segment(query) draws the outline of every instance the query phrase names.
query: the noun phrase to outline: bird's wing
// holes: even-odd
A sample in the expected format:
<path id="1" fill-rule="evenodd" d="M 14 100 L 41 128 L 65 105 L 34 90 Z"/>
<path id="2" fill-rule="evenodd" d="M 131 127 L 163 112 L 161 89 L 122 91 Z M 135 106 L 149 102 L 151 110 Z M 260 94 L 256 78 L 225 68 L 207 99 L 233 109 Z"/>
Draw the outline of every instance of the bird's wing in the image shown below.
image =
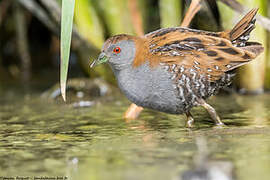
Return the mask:
<path id="1" fill-rule="evenodd" d="M 219 37 L 219 33 L 209 33 L 202 31 L 189 31 L 188 29 L 184 29 L 184 32 L 176 31 L 162 35 L 158 36 L 157 34 L 153 35 L 149 44 L 149 50 L 153 58 L 151 58 L 152 63 L 160 63 L 175 64 L 189 69 L 193 69 L 204 74 L 207 74 L 210 79 L 214 81 L 217 80 L 226 72 L 245 64 L 256 57 L 256 54 L 245 49 L 240 47 L 235 47 L 230 40 L 223 38 Z"/>
<path id="2" fill-rule="evenodd" d="M 247 42 L 249 38 L 249 34 L 254 28 L 255 19 L 254 18 L 258 9 L 252 9 L 249 13 L 241 19 L 231 31 L 217 32 L 219 33 L 176 27 L 178 28 L 166 28 L 150 33 L 145 36 L 148 41 L 148 50 L 150 54 L 148 57 L 151 65 L 154 66 L 160 63 L 163 63 L 171 65 L 173 64 L 184 67 L 189 69 L 193 69 L 206 75 L 212 81 L 218 80 L 224 73 L 232 70 L 249 62 L 257 56 L 264 50 L 260 43 Z"/>

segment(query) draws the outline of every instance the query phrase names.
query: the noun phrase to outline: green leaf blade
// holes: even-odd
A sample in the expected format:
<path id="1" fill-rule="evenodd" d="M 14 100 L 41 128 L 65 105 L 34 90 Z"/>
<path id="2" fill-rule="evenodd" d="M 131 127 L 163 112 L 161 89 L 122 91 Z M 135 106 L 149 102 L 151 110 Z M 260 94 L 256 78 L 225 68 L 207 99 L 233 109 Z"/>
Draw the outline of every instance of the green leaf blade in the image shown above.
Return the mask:
<path id="1" fill-rule="evenodd" d="M 64 100 L 65 102 L 66 100 L 66 85 L 68 70 L 69 59 L 70 53 L 71 40 L 72 32 L 73 20 L 74 14 L 75 0 L 62 0 L 62 8 L 61 27 L 61 50 L 60 57 L 61 55 L 60 74 L 60 81 L 61 93 Z"/>

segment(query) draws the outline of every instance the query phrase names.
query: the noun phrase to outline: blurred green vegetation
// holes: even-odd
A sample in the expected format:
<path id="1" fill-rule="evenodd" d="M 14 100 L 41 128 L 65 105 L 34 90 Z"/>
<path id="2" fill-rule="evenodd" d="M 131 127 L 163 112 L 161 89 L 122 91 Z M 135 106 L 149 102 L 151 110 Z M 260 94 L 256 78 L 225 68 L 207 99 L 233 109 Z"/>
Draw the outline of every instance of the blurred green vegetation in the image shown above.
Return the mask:
<path id="1" fill-rule="evenodd" d="M 101 1 L 99 0 L 95 2 L 100 11 L 100 15 L 102 15 L 105 24 L 108 29 L 110 35 L 123 34 L 121 33 L 133 34 L 134 30 L 134 28 L 131 20 L 131 16 L 129 12 L 128 5 L 128 1 L 126 0 L 118 0 L 116 4 L 116 0 L 105 0 Z"/>
<path id="2" fill-rule="evenodd" d="M 268 36 L 267 43 L 267 50 L 266 54 L 267 52 L 266 63 L 265 61 L 266 65 L 266 70 L 265 83 L 265 87 L 266 89 L 270 89 L 270 32 L 268 32 L 267 35 Z M 267 7 L 267 13 L 269 19 L 270 17 L 270 2 L 268 2 Z"/>
<path id="3" fill-rule="evenodd" d="M 107 82 L 116 83 L 108 65 L 102 65 L 94 69 L 89 70 L 89 62 L 96 58 L 105 40 L 112 35 L 123 33 L 134 34 L 138 34 L 138 28 L 142 22 L 141 32 L 147 33 L 160 28 L 166 27 L 179 26 L 189 5 L 190 1 L 186 0 L 117 0 L 117 4 L 115 0 L 76 0 L 74 19 L 74 29 L 72 39 L 72 48 L 70 62 L 70 77 L 90 76 L 90 78 L 99 77 L 103 77 Z M 0 62 L 0 75 L 15 79 L 19 79 L 23 72 L 23 62 L 21 59 L 22 55 L 18 50 L 15 34 L 18 29 L 13 17 L 17 7 L 14 6 L 14 1 L 19 2 L 19 7 L 22 8 L 26 26 L 27 34 L 26 42 L 29 46 L 29 54 L 31 58 L 31 71 L 32 77 L 39 73 L 53 72 L 57 74 L 59 67 L 59 40 L 60 26 L 61 0 L 53 0 L 48 3 L 44 0 L 37 1 L 33 0 L 23 1 L 25 0 L 0 0 Z M 269 42 L 267 46 L 267 35 L 265 30 L 258 24 L 252 35 L 252 39 L 264 44 L 266 48 L 264 55 L 261 55 L 257 60 L 241 69 L 239 78 L 237 83 L 240 89 L 255 92 L 265 87 L 270 88 L 270 67 L 269 54 L 267 57 L 267 51 L 269 51 Z M 202 7 L 200 11 L 195 17 L 191 25 L 192 28 L 215 31 L 225 29 L 231 29 L 236 22 L 242 17 L 237 13 L 230 7 L 224 4 L 235 0 L 226 1 L 222 0 L 217 2 L 218 7 L 215 7 L 215 1 L 206 0 L 202 2 Z M 256 7 L 260 8 L 260 15 L 266 16 L 269 11 L 267 7 L 267 0 L 238 0 L 243 4 L 248 6 L 248 8 Z M 137 8 L 134 13 L 131 3 L 137 2 Z M 137 19 L 141 16 L 141 21 Z"/>
<path id="4" fill-rule="evenodd" d="M 182 15 L 181 10 L 182 12 L 181 2 L 178 0 L 160 0 L 159 2 L 160 14 L 161 20 L 160 25 L 162 28 L 173 27 L 179 26 L 181 22 L 182 17 L 181 17 Z"/>
<path id="5" fill-rule="evenodd" d="M 76 1 L 76 3 L 75 8 L 76 6 L 75 14 L 75 18 L 76 24 L 81 34 L 92 44 L 97 48 L 101 48 L 104 41 L 104 29 L 102 24 L 99 18 L 96 10 L 94 6 L 93 7 L 93 2 L 88 0 L 78 0 L 80 1 Z"/>

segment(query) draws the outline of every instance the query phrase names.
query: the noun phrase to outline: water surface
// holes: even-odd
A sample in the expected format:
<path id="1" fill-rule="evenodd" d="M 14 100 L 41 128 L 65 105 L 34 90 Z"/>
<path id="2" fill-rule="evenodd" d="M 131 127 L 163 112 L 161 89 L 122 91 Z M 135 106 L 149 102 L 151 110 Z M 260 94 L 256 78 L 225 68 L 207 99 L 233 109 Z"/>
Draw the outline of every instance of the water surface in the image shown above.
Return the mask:
<path id="1" fill-rule="evenodd" d="M 31 177 L 38 176 L 66 176 L 70 179 L 144 179 L 151 180 L 178 179 L 183 172 L 194 168 L 194 157 L 198 156 L 200 147 L 196 145 L 198 138 L 203 140 L 207 145 L 210 161 L 231 163 L 234 168 L 236 178 L 240 180 L 251 180 L 255 179 L 270 180 L 270 94 L 255 96 L 225 95 L 212 97 L 208 102 L 214 106 L 228 128 L 220 129 L 214 128 L 211 120 L 205 110 L 199 107 L 192 110 L 196 123 L 195 129 L 190 130 L 185 128 L 185 116 L 180 115 L 170 115 L 149 110 L 144 110 L 138 120 L 127 122 L 121 118 L 129 103 L 125 97 L 121 95 L 97 102 L 94 106 L 86 108 L 75 108 L 71 105 L 47 100 L 40 97 L 41 91 L 37 90 L 22 93 L 17 88 L 0 90 L 0 176 L 10 177 L 19 176 L 27 176 Z"/>

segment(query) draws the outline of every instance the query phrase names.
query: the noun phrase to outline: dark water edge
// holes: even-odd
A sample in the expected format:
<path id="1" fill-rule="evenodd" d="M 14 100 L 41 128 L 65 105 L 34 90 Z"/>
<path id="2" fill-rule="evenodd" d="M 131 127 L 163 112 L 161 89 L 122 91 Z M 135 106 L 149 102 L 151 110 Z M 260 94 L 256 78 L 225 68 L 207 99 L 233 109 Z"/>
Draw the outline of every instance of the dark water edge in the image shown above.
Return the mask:
<path id="1" fill-rule="evenodd" d="M 196 127 L 191 130 L 185 128 L 185 116 L 170 115 L 149 110 L 145 110 L 137 121 L 126 122 L 121 118 L 129 103 L 125 97 L 117 94 L 114 98 L 97 101 L 94 106 L 86 108 L 75 108 L 69 104 L 65 104 L 59 101 L 55 102 L 40 97 L 41 91 L 38 89 L 24 93 L 16 87 L 10 88 L 6 87 L 0 89 L 0 176 L 11 176 L 66 176 L 70 179 L 142 179 L 152 180 L 176 179 L 186 171 L 195 168 L 198 163 L 196 157 L 205 156 L 200 149 L 204 149 L 197 143 L 203 141 L 209 155 L 203 162 L 226 162 L 232 165 L 236 179 L 243 180 L 251 180 L 255 179 L 266 180 L 270 179 L 270 94 L 256 96 L 222 95 L 212 97 L 208 102 L 214 106 L 228 128 L 220 129 L 214 128 L 211 120 L 207 113 L 201 108 L 194 108 L 192 112 L 196 122 Z"/>

